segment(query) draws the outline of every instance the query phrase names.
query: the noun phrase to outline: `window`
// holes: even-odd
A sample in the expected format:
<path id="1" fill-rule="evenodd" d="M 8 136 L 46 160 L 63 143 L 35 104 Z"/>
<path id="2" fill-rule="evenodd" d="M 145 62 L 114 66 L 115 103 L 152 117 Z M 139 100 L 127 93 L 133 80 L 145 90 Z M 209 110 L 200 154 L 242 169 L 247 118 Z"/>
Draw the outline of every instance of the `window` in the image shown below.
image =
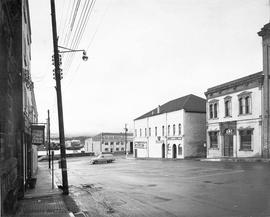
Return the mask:
<path id="1" fill-rule="evenodd" d="M 110 145 L 113 146 L 114 144 L 114 142 L 110 142 Z"/>
<path id="2" fill-rule="evenodd" d="M 135 129 L 135 137 L 137 137 L 137 129 Z"/>
<path id="3" fill-rule="evenodd" d="M 250 96 L 246 96 L 245 99 L 245 113 L 247 114 L 251 113 L 251 103 Z"/>
<path id="4" fill-rule="evenodd" d="M 214 118 L 217 118 L 218 116 L 218 106 L 216 102 L 214 105 Z"/>
<path id="5" fill-rule="evenodd" d="M 244 110 L 244 107 L 243 98 L 239 98 L 239 114 L 243 114 Z"/>
<path id="6" fill-rule="evenodd" d="M 109 143 L 107 142 L 105 142 L 105 145 L 109 145 Z"/>
<path id="7" fill-rule="evenodd" d="M 173 134 L 175 137 L 175 123 L 173 126 Z"/>
<path id="8" fill-rule="evenodd" d="M 122 146 L 121 150 L 124 151 L 124 148 Z"/>
<path id="9" fill-rule="evenodd" d="M 213 117 L 213 104 L 210 104 L 209 109 L 209 111 L 210 119 L 214 118 Z"/>
<path id="10" fill-rule="evenodd" d="M 149 128 L 149 137 L 151 137 L 151 128 Z"/>
<path id="11" fill-rule="evenodd" d="M 119 148 L 116 148 L 116 151 L 119 151 Z"/>
<path id="12" fill-rule="evenodd" d="M 210 148 L 218 148 L 218 132 L 216 131 L 211 131 L 213 132 L 209 132 L 210 144 Z"/>
<path id="13" fill-rule="evenodd" d="M 239 130 L 240 140 L 240 150 L 251 150 L 251 146 L 252 140 L 253 129 L 250 129 L 246 130 Z"/>
<path id="14" fill-rule="evenodd" d="M 157 136 L 157 127 L 155 127 L 155 136 Z"/>
<path id="15" fill-rule="evenodd" d="M 178 148 L 178 155 L 182 155 L 182 147 L 179 143 Z"/>
<path id="16" fill-rule="evenodd" d="M 119 142 L 116 142 L 116 145 L 119 146 Z"/>
<path id="17" fill-rule="evenodd" d="M 179 124 L 178 127 L 178 135 L 181 135 L 181 124 Z"/>
<path id="18" fill-rule="evenodd" d="M 147 137 L 147 129 L 145 127 L 145 137 Z"/>
<path id="19" fill-rule="evenodd" d="M 140 128 L 140 137 L 142 137 L 142 130 Z"/>
<path id="20" fill-rule="evenodd" d="M 239 115 L 247 114 L 251 114 L 251 92 L 247 92 L 245 91 L 241 93 L 238 95 L 239 99 L 238 97 L 239 105 Z"/>
<path id="21" fill-rule="evenodd" d="M 162 136 L 166 135 L 165 134 L 165 128 L 166 127 L 162 126 Z"/>
<path id="22" fill-rule="evenodd" d="M 108 148 L 105 148 L 105 151 L 108 151 Z"/>
<path id="23" fill-rule="evenodd" d="M 169 137 L 170 133 L 170 125 L 168 125 L 168 132 L 167 134 Z"/>
<path id="24" fill-rule="evenodd" d="M 229 99 L 225 99 L 225 117 L 231 117 L 231 100 Z"/>

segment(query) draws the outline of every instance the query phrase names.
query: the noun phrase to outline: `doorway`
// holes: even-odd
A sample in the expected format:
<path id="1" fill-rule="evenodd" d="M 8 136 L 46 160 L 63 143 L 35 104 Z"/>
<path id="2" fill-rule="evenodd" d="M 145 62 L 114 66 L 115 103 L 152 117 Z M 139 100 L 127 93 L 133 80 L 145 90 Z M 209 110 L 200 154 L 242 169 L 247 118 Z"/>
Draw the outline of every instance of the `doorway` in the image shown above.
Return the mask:
<path id="1" fill-rule="evenodd" d="M 178 157 L 177 156 L 177 149 L 175 144 L 174 143 L 173 148 L 172 153 L 173 151 L 172 156 L 174 158 Z"/>
<path id="2" fill-rule="evenodd" d="M 133 154 L 133 142 L 130 142 L 130 154 Z"/>
<path id="3" fill-rule="evenodd" d="M 224 156 L 230 157 L 233 156 L 233 136 L 234 135 L 225 133 L 224 136 Z"/>
<path id="4" fill-rule="evenodd" d="M 162 158 L 165 158 L 165 144 L 163 142 L 162 147 Z"/>

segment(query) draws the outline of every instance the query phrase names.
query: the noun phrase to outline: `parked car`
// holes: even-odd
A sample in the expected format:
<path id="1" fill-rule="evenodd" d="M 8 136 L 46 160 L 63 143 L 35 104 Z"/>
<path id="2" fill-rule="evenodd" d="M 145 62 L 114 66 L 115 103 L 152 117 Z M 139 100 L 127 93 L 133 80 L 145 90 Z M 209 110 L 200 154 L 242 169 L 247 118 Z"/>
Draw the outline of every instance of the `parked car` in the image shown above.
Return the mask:
<path id="1" fill-rule="evenodd" d="M 98 155 L 98 156 L 91 159 L 90 162 L 91 164 L 102 163 L 110 163 L 114 161 L 115 161 L 115 159 L 112 154 L 102 154 Z"/>

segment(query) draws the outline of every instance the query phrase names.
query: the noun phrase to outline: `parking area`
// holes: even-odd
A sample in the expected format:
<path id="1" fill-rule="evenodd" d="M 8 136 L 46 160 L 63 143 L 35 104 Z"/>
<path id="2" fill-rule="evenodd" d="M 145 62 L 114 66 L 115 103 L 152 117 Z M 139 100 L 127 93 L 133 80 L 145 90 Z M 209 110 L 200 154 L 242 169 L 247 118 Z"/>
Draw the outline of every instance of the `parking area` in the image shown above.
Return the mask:
<path id="1" fill-rule="evenodd" d="M 90 157 L 68 159 L 68 171 L 70 190 L 73 197 L 80 207 L 90 216 L 270 216 L 270 195 L 269 191 L 270 183 L 270 167 L 269 163 L 255 163 L 245 162 L 241 163 L 225 162 L 204 162 L 192 160 L 163 161 L 161 160 L 141 160 L 118 158 L 114 163 L 90 165 Z M 61 175 L 61 170 L 56 170 L 56 174 L 60 179 Z"/>

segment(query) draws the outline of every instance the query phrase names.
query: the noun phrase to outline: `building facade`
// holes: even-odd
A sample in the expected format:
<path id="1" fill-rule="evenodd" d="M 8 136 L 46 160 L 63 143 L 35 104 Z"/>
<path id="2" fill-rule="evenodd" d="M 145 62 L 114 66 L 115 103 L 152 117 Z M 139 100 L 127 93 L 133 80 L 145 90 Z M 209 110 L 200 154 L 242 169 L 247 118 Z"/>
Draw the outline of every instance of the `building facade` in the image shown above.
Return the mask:
<path id="1" fill-rule="evenodd" d="M 101 133 L 91 138 L 93 139 L 92 140 L 92 144 L 87 143 L 89 144 L 88 145 L 90 152 L 94 152 L 95 154 L 106 153 L 110 152 L 111 153 L 115 153 L 117 154 L 129 152 L 127 153 L 133 153 L 133 134 L 131 133 Z"/>
<path id="2" fill-rule="evenodd" d="M 27 179 L 36 174 L 37 160 L 36 146 L 32 146 L 31 141 L 31 124 L 37 122 L 37 112 L 34 94 L 33 83 L 31 79 L 30 68 L 31 52 L 30 48 L 31 42 L 31 34 L 28 0 L 12 0 L 8 1 L 0 1 L 0 93 L 0 183 L 1 187 L 0 196 L 0 214 L 12 211 L 18 197 L 23 197 L 26 187 Z"/>
<path id="3" fill-rule="evenodd" d="M 259 72 L 245 77 L 210 88 L 209 88 L 205 94 L 207 99 L 207 158 L 220 157 L 262 157 L 262 115 L 263 103 L 262 99 L 263 95 L 263 73 Z"/>
<path id="4" fill-rule="evenodd" d="M 181 159 L 189 157 L 200 157 L 205 155 L 204 150 L 204 145 L 206 138 L 205 133 L 206 115 L 205 106 L 206 100 L 191 94 L 186 96 L 173 100 L 162 105 L 139 117 L 134 120 L 134 156 L 140 158 L 179 158 Z"/>

